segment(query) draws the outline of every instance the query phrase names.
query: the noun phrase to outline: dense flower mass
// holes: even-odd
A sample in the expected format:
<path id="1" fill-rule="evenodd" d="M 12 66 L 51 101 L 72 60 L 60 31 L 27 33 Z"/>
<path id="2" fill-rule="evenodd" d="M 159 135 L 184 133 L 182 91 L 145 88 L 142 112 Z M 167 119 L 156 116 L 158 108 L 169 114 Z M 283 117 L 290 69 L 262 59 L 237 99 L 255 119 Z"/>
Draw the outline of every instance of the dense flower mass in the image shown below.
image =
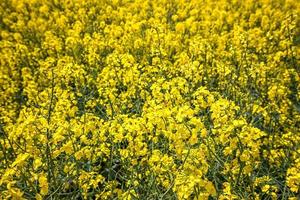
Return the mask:
<path id="1" fill-rule="evenodd" d="M 244 199 L 300 199 L 300 1 L 293 0 L 121 0 L 0 0 L 0 199 L 190 199 L 194 200 L 217 199 L 225 200 Z"/>

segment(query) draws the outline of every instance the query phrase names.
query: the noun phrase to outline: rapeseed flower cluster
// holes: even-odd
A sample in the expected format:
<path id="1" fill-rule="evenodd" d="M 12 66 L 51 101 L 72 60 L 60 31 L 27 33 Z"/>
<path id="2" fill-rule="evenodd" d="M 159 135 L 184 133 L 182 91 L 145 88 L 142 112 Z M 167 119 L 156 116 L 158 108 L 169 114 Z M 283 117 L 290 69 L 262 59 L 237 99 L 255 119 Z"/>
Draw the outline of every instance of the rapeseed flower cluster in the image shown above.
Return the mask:
<path id="1" fill-rule="evenodd" d="M 295 200 L 300 198 L 300 3 L 296 0 L 207 0 L 203 1 L 193 0 L 67 0 L 0 0 L 0 199 L 205 199 L 284 199 Z"/>

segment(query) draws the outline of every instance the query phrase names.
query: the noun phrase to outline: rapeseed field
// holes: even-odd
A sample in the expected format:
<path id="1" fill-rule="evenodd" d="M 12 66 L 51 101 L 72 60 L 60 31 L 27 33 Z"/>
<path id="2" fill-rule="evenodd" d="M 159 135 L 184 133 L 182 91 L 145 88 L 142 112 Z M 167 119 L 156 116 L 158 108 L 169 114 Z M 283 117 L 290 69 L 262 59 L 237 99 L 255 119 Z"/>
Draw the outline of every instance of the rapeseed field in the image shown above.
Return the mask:
<path id="1" fill-rule="evenodd" d="M 78 199 L 123 199 L 128 200 L 143 199 L 240 200 L 277 199 L 300 200 L 300 1 L 296 0 L 67 0 L 0 0 L 0 199 L 35 199 L 39 200 Z"/>

